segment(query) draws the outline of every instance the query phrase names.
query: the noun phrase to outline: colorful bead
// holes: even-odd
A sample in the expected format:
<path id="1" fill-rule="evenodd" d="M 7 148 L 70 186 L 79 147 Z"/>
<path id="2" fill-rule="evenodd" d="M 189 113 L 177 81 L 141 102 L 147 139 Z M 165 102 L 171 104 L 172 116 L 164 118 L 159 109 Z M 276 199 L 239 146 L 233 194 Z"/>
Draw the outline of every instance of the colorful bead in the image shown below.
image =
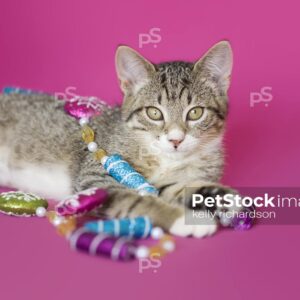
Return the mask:
<path id="1" fill-rule="evenodd" d="M 98 149 L 98 150 L 94 152 L 94 156 L 95 160 L 100 161 L 105 157 L 107 156 L 107 155 L 106 151 L 102 149 Z"/>
<path id="2" fill-rule="evenodd" d="M 85 117 L 88 118 L 98 115 L 102 112 L 104 106 L 107 106 L 103 101 L 95 97 L 83 97 L 77 96 L 72 99 L 68 100 L 67 100 L 64 106 L 64 110 L 70 115 L 78 119 Z"/>
<path id="3" fill-rule="evenodd" d="M 88 144 L 94 141 L 94 132 L 92 128 L 86 125 L 85 125 L 82 130 L 82 138 L 84 141 L 84 142 Z"/>
<path id="4" fill-rule="evenodd" d="M 134 254 L 136 247 L 133 242 L 129 241 L 125 238 L 116 238 L 102 234 L 98 234 L 89 232 L 84 228 L 80 228 L 72 233 L 69 239 L 70 244 L 71 248 L 85 252 L 94 255 L 105 256 L 109 257 L 114 260 L 120 260 L 124 261 L 134 258 Z"/>
<path id="5" fill-rule="evenodd" d="M 160 243 L 162 243 L 170 241 L 174 242 L 174 238 L 171 236 L 167 234 L 165 235 L 160 239 Z"/>
<path id="6" fill-rule="evenodd" d="M 108 196 L 107 192 L 102 189 L 92 188 L 81 192 L 67 199 L 60 202 L 55 208 L 58 215 L 63 216 L 68 216 L 78 214 L 82 214 L 90 211 L 101 205 L 107 198 Z"/>
<path id="7" fill-rule="evenodd" d="M 174 251 L 175 247 L 175 242 L 174 238 L 168 235 L 165 235 L 161 237 L 158 244 L 153 246 L 149 248 L 149 255 L 150 257 L 155 255 L 161 257 L 165 255 L 169 252 L 170 252 Z"/>
<path id="8" fill-rule="evenodd" d="M 129 188 L 134 189 L 144 194 L 159 194 L 156 188 L 148 183 L 142 175 L 138 173 L 132 168 L 128 162 L 124 161 L 122 157 L 117 154 L 109 156 L 106 160 L 104 164 L 104 168 L 115 180 Z"/>
<path id="9" fill-rule="evenodd" d="M 46 215 L 47 217 L 50 222 L 51 223 L 56 227 L 57 227 L 63 223 L 64 221 L 65 223 L 65 218 L 55 213 L 57 212 L 54 211 L 50 211 L 49 213 L 48 211 Z"/>
<path id="10" fill-rule="evenodd" d="M 160 246 L 158 245 L 156 245 L 149 248 L 149 255 L 150 257 L 155 256 L 163 257 L 163 256 L 167 254 L 167 251 Z"/>
<path id="11" fill-rule="evenodd" d="M 236 230 L 243 231 L 248 230 L 253 226 L 254 220 L 251 216 L 251 212 L 252 214 L 255 210 L 255 207 L 253 206 L 249 207 L 245 207 L 239 212 L 237 216 L 232 219 L 231 226 L 232 227 Z"/>
<path id="12" fill-rule="evenodd" d="M 64 217 L 57 215 L 55 211 L 49 211 L 51 212 L 47 212 L 47 217 L 48 219 L 57 229 L 58 234 L 63 236 L 68 237 L 76 228 L 77 222 L 75 217 L 73 216 L 68 217 Z"/>
<path id="13" fill-rule="evenodd" d="M 73 217 L 66 217 L 68 218 L 64 218 L 64 220 L 57 226 L 57 230 L 60 235 L 67 237 L 71 235 L 74 231 L 76 228 L 77 223 L 75 218 Z"/>
<path id="14" fill-rule="evenodd" d="M 17 192 L 8 192 L 0 194 L 0 212 L 10 215 L 21 216 L 33 216 L 38 214 L 36 213 L 43 214 L 40 212 L 48 207 L 48 202 L 45 200 L 35 195 L 28 193 L 24 193 L 19 191 Z"/>
<path id="15" fill-rule="evenodd" d="M 137 239 L 149 237 L 152 227 L 149 217 L 142 217 L 138 217 L 130 219 L 129 218 L 119 219 L 108 220 L 92 221 L 85 224 L 84 227 L 88 230 L 92 232 L 99 233 L 104 233 L 108 235 L 117 237 L 122 236 L 133 237 Z"/>

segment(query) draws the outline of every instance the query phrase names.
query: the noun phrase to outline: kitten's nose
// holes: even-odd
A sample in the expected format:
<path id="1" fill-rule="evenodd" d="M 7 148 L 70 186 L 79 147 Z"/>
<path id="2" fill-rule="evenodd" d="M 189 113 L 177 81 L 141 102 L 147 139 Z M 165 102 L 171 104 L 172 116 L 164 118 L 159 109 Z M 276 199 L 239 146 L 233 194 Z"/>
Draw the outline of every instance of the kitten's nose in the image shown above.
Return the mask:
<path id="1" fill-rule="evenodd" d="M 180 139 L 176 140 L 172 139 L 168 141 L 172 142 L 170 143 L 174 143 L 173 144 L 176 149 L 179 145 L 183 140 L 183 139 L 178 140 Z"/>
<path id="2" fill-rule="evenodd" d="M 183 141 L 185 137 L 185 133 L 181 130 L 176 128 L 174 128 L 168 132 L 168 137 L 167 137 L 169 142 L 173 144 L 173 145 L 176 150 Z"/>

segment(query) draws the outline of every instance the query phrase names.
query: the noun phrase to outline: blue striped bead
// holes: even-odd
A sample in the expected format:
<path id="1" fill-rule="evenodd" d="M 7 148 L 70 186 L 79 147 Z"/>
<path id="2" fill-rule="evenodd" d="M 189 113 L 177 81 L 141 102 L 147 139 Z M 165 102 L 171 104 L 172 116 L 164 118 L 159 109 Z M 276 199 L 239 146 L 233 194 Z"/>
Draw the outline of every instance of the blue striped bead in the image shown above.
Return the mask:
<path id="1" fill-rule="evenodd" d="M 133 167 L 131 167 L 129 163 L 124 160 L 119 154 L 115 154 L 108 157 L 105 162 L 103 166 L 104 168 L 115 180 L 129 188 L 134 189 L 144 194 L 158 194 L 157 189 L 153 186 L 149 184 L 143 176 L 135 171 Z"/>
<path id="2" fill-rule="evenodd" d="M 152 225 L 149 218 L 141 216 L 141 217 L 132 218 L 132 219 L 127 218 L 116 220 L 118 219 L 108 220 L 92 221 L 85 224 L 84 227 L 88 230 L 95 233 L 104 233 L 116 237 L 125 236 L 129 237 L 133 237 L 137 239 L 144 238 L 148 237 L 150 234 L 152 229 Z"/>

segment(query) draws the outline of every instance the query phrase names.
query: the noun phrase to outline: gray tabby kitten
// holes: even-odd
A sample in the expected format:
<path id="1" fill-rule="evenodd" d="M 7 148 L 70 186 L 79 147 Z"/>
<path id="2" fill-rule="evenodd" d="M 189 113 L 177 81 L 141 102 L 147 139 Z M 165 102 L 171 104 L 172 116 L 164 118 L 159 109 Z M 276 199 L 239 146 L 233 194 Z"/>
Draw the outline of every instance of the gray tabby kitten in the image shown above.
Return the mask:
<path id="1" fill-rule="evenodd" d="M 107 150 L 108 154 L 119 153 L 154 185 L 160 190 L 159 196 L 141 196 L 135 191 L 127 189 L 110 177 L 87 150 L 85 145 L 81 139 L 80 128 L 77 121 L 65 114 L 60 103 L 50 96 L 44 95 L 0 95 L 0 184 L 36 193 L 49 198 L 61 199 L 76 192 L 93 187 L 108 188 L 110 198 L 98 211 L 112 218 L 129 217 L 148 215 L 155 224 L 176 235 L 201 237 L 213 234 L 217 228 L 217 220 L 208 217 L 203 221 L 203 225 L 186 225 L 184 221 L 184 206 L 191 197 L 192 191 L 208 195 L 225 192 L 229 189 L 218 184 L 223 164 L 222 140 L 227 109 L 227 90 L 229 86 L 232 66 L 232 52 L 229 42 L 223 41 L 215 45 L 197 63 L 181 62 L 168 62 L 155 65 L 145 59 L 130 47 L 121 46 L 116 51 L 116 69 L 124 96 L 123 106 L 105 110 L 102 115 L 91 119 L 91 126 L 95 131 L 97 144 Z M 186 193 L 185 187 L 194 187 Z"/>

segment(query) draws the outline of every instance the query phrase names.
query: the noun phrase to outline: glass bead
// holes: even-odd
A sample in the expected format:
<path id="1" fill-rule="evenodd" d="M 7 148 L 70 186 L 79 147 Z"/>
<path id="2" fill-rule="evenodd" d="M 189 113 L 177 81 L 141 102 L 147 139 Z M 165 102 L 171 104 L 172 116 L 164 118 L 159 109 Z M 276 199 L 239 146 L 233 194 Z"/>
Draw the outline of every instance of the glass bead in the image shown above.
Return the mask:
<path id="1" fill-rule="evenodd" d="M 161 247 L 156 245 L 157 246 L 154 246 L 150 247 L 149 252 L 149 254 L 150 258 L 152 255 L 156 257 L 154 258 L 160 258 L 167 254 L 167 251 Z"/>
<path id="2" fill-rule="evenodd" d="M 82 132 L 82 138 L 86 144 L 90 143 L 94 141 L 94 132 L 92 128 L 86 125 L 86 126 L 83 127 Z"/>
<path id="3" fill-rule="evenodd" d="M 73 217 L 69 217 L 71 218 L 67 218 L 66 221 L 59 225 L 57 228 L 58 233 L 63 236 L 67 236 L 73 232 L 76 228 L 76 219 Z"/>
<path id="4" fill-rule="evenodd" d="M 95 160 L 100 161 L 101 161 L 103 157 L 107 156 L 107 155 L 106 151 L 102 149 L 98 149 L 94 154 L 94 156 Z"/>
<path id="5" fill-rule="evenodd" d="M 174 243 L 175 243 L 175 239 L 171 236 L 169 235 L 165 235 L 160 239 L 159 244 L 164 244 L 162 243 L 170 241 Z"/>

